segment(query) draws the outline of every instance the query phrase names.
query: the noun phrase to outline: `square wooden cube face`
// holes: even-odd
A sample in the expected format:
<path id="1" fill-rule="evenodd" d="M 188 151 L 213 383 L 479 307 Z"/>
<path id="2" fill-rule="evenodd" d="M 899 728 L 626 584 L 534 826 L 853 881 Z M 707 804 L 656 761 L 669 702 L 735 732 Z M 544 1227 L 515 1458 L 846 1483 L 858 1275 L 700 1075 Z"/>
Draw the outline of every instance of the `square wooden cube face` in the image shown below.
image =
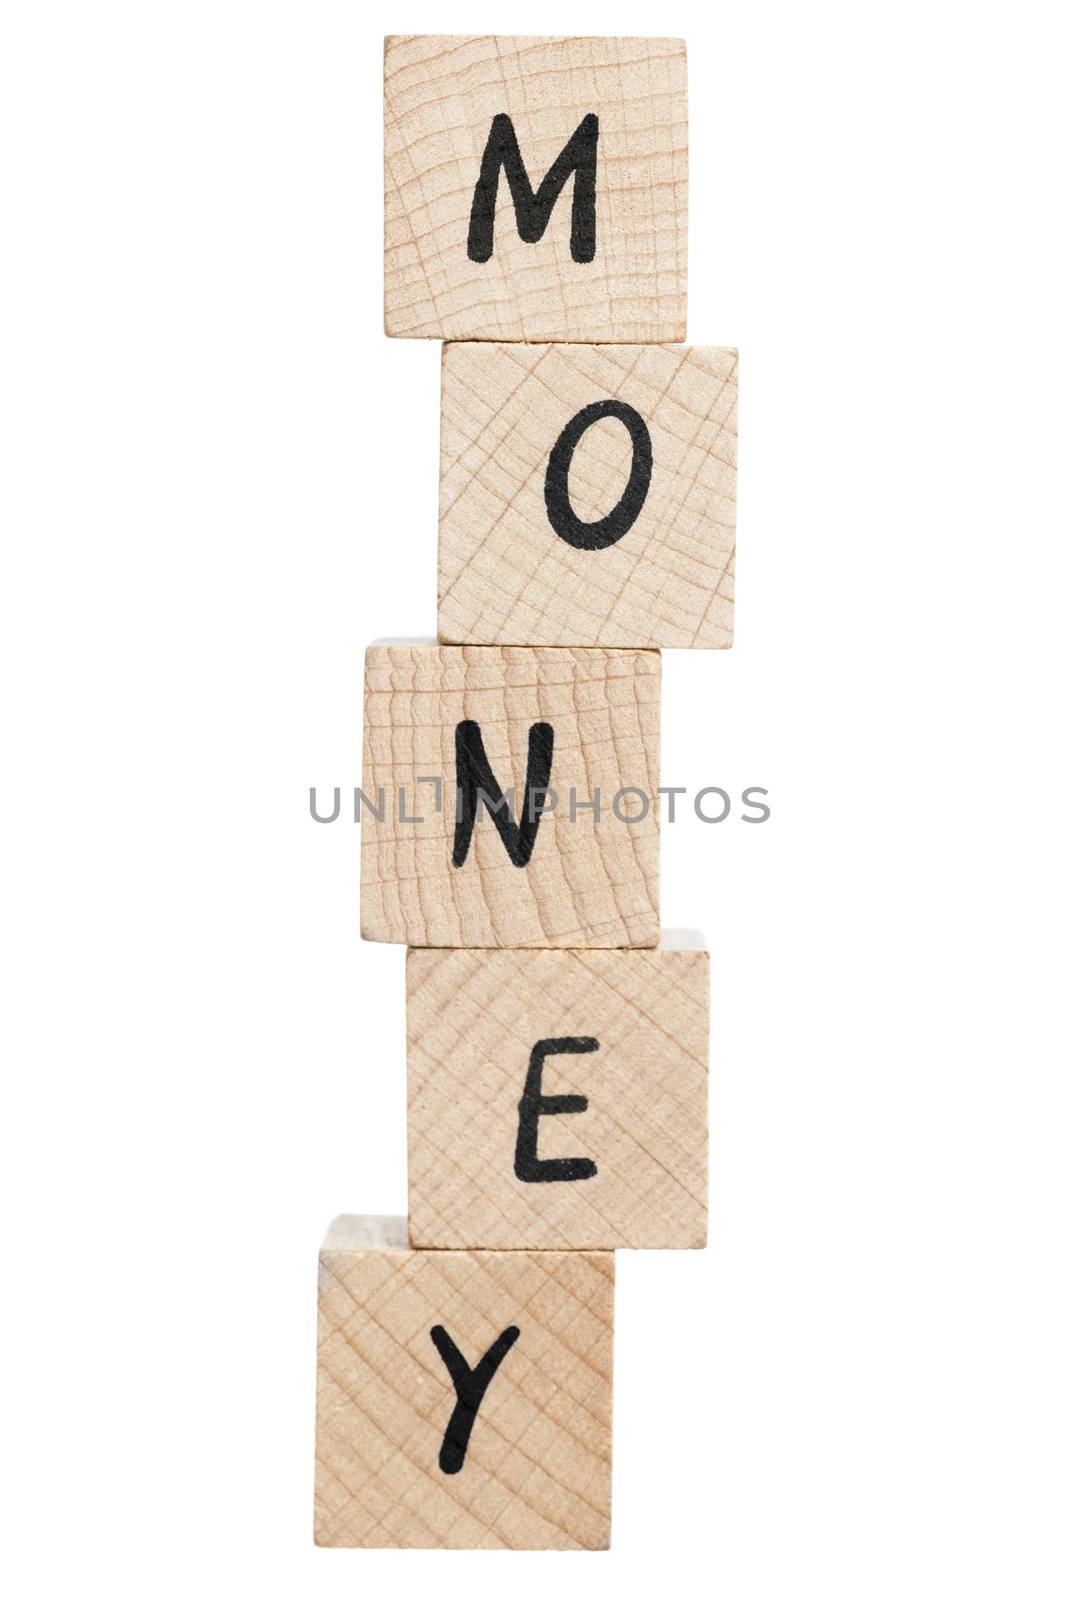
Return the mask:
<path id="1" fill-rule="evenodd" d="M 407 955 L 409 1237 L 413 1246 L 437 1248 L 695 1248 L 705 1244 L 707 1215 L 707 1148 L 709 959 L 699 944 L 674 949 L 670 935 L 657 950 L 410 950 Z"/>
<path id="2" fill-rule="evenodd" d="M 737 357 L 732 349 L 690 347 L 461 343 L 444 347 L 442 379 L 438 633 L 444 641 L 481 644 L 602 645 L 624 647 L 726 648 L 732 644 L 735 548 Z"/>
<path id="3" fill-rule="evenodd" d="M 658 939 L 658 802 L 660 658 L 656 652 L 376 644 L 366 654 L 365 714 L 361 858 L 361 919 L 364 938 L 428 946 L 654 946 Z"/>
<path id="4" fill-rule="evenodd" d="M 323 1546 L 423 1548 L 606 1549 L 610 1532 L 612 1361 L 614 1258 L 609 1252 L 415 1252 L 405 1248 L 402 1220 L 338 1218 L 329 1231 L 320 1255 L 315 1538 Z M 465 1418 L 451 1363 L 462 1386 L 475 1382 L 475 1417 Z"/>
<path id="5" fill-rule="evenodd" d="M 685 43 L 667 38 L 596 38 L 400 36 L 385 41 L 385 330 L 396 337 L 629 342 L 682 340 L 685 336 L 687 233 L 687 108 Z"/>

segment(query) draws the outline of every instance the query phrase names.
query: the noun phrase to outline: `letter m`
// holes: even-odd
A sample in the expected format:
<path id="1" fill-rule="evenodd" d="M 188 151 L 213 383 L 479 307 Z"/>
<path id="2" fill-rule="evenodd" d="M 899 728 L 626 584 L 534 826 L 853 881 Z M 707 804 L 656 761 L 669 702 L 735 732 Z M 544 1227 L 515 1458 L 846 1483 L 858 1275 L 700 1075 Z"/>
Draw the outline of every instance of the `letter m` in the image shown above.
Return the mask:
<path id="1" fill-rule="evenodd" d="M 585 264 L 594 258 L 596 245 L 596 214 L 595 210 L 598 116 L 586 115 L 535 191 L 531 186 L 510 116 L 498 113 L 493 119 L 472 201 L 468 239 L 468 257 L 475 262 L 487 262 L 494 251 L 494 225 L 500 169 L 504 169 L 511 192 L 519 235 L 526 244 L 541 240 L 552 212 L 570 174 L 574 174 L 570 242 L 572 261 Z"/>

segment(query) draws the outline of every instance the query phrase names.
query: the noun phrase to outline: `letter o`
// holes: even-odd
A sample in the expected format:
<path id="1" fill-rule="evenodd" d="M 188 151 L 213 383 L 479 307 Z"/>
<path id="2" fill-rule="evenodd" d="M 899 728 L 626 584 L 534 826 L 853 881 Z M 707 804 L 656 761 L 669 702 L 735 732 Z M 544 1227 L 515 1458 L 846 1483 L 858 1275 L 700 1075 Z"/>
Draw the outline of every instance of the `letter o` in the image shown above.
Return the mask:
<path id="1" fill-rule="evenodd" d="M 641 822 L 646 819 L 650 806 L 649 798 L 643 789 L 633 786 L 626 786 L 615 793 L 612 802 L 612 811 L 619 821 L 630 825 Z M 630 816 L 619 808 L 619 802 L 626 796 L 637 795 L 642 802 L 642 809 L 638 815 Z"/>
<path id="2" fill-rule="evenodd" d="M 652 444 L 649 431 L 643 419 L 633 407 L 614 399 L 607 399 L 585 407 L 567 424 L 552 449 L 547 466 L 544 489 L 547 514 L 555 533 L 573 548 L 592 551 L 606 548 L 618 542 L 631 528 L 642 510 L 649 489 L 652 471 Z M 629 479 L 621 497 L 609 515 L 592 522 L 584 522 L 575 515 L 569 498 L 568 477 L 573 454 L 581 438 L 588 428 L 604 417 L 614 417 L 625 425 L 632 443 L 633 457 Z"/>
<path id="3" fill-rule="evenodd" d="M 731 809 L 731 801 L 727 792 L 719 787 L 708 787 L 699 791 L 694 800 L 694 808 L 697 818 L 704 823 L 719 823 L 727 818 Z M 702 809 L 701 803 L 706 795 L 720 795 L 723 802 L 723 808 L 720 816 L 712 817 L 705 814 Z"/>

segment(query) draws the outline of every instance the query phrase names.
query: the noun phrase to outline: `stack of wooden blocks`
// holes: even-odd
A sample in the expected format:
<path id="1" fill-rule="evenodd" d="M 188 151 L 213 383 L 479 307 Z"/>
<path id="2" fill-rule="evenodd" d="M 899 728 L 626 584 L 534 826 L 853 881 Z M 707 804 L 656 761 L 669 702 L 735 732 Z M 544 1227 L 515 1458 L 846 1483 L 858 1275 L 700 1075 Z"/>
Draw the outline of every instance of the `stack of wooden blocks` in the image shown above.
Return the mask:
<path id="1" fill-rule="evenodd" d="M 687 65 L 683 42 L 659 38 L 389 37 L 385 54 L 385 313 L 387 334 L 443 341 L 438 641 L 375 643 L 366 655 L 361 907 L 364 938 L 407 944 L 409 1220 L 338 1218 L 320 1252 L 316 1541 L 330 1546 L 604 1548 L 609 1546 L 614 1249 L 701 1248 L 707 1235 L 708 958 L 698 938 L 660 933 L 658 890 L 660 649 L 726 647 L 731 643 L 735 533 L 736 352 L 686 346 Z"/>

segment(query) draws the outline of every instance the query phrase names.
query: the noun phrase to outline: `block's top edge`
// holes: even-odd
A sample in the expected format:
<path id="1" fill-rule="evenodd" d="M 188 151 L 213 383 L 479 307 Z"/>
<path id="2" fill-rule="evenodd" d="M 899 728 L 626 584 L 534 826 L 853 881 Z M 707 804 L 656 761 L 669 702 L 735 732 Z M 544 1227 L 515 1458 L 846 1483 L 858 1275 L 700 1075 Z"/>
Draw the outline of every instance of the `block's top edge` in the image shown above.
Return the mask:
<path id="1" fill-rule="evenodd" d="M 620 351 L 624 342 L 631 346 L 639 344 L 645 349 L 664 350 L 679 356 L 690 354 L 728 356 L 739 362 L 739 347 L 731 344 L 704 344 L 668 339 L 626 341 L 563 339 L 523 340 L 454 337 L 442 340 L 442 363 L 448 365 L 451 357 L 473 352 L 492 358 L 499 352 L 542 352 L 559 349 L 575 354 L 590 352 Z"/>
<path id="2" fill-rule="evenodd" d="M 406 953 L 407 959 L 427 957 L 438 963 L 454 955 L 466 957 L 478 952 L 487 958 L 500 957 L 511 961 L 519 957 L 551 958 L 563 960 L 578 956 L 602 959 L 618 956 L 651 958 L 661 953 L 693 953 L 709 955 L 709 948 L 703 932 L 692 929 L 662 929 L 658 945 L 653 947 L 628 946 L 616 947 L 563 946 L 555 947 L 523 946 L 408 946 Z"/>
<path id="3" fill-rule="evenodd" d="M 658 646 L 581 645 L 448 643 L 435 637 L 419 636 L 415 637 L 376 637 L 365 646 L 366 657 L 374 651 L 395 649 L 436 651 L 457 656 L 462 655 L 477 659 L 482 655 L 488 659 L 495 654 L 513 657 L 525 653 L 565 656 L 660 656 L 662 652 Z"/>
<path id="4" fill-rule="evenodd" d="M 340 1215 L 333 1219 L 325 1234 L 321 1250 L 343 1252 L 369 1249 L 409 1251 L 407 1223 L 405 1217 L 357 1215 Z"/>
<path id="5" fill-rule="evenodd" d="M 529 1247 L 484 1249 L 469 1246 L 461 1250 L 430 1248 L 415 1249 L 410 1243 L 406 1218 L 392 1216 L 340 1215 L 333 1219 L 326 1232 L 321 1247 L 321 1254 L 355 1254 L 377 1251 L 419 1256 L 429 1260 L 455 1255 L 476 1256 L 515 1256 L 520 1255 L 561 1256 L 595 1261 L 612 1283 L 614 1276 L 614 1250 L 607 1248 Z"/>
<path id="6" fill-rule="evenodd" d="M 686 40 L 681 36 L 618 34 L 609 35 L 586 33 L 572 35 L 478 34 L 444 35 L 430 34 L 385 35 L 383 41 L 385 50 L 404 44 L 424 40 L 447 44 L 455 44 L 494 39 L 517 41 L 533 44 L 562 44 L 587 41 L 632 43 L 641 42 L 672 46 L 682 51 L 686 50 Z"/>

